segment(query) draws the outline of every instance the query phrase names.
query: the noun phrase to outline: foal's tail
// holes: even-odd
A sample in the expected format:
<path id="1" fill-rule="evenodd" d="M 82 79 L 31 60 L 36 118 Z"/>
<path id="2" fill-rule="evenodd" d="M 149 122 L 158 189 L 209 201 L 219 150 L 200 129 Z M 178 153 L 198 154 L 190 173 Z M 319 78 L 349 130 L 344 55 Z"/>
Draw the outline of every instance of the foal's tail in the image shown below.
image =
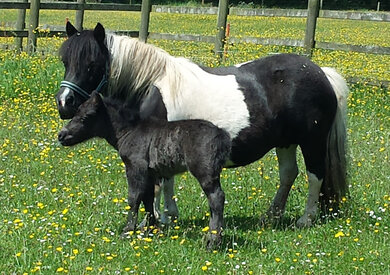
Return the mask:
<path id="1" fill-rule="evenodd" d="M 347 175 L 346 168 L 346 129 L 347 107 L 347 100 L 349 89 L 344 78 L 332 68 L 324 67 L 322 69 L 330 82 L 337 98 L 338 105 L 336 115 L 328 136 L 326 159 L 325 175 L 321 190 L 322 195 L 320 199 L 322 212 L 324 213 L 335 213 L 338 209 L 340 203 L 348 193 Z"/>

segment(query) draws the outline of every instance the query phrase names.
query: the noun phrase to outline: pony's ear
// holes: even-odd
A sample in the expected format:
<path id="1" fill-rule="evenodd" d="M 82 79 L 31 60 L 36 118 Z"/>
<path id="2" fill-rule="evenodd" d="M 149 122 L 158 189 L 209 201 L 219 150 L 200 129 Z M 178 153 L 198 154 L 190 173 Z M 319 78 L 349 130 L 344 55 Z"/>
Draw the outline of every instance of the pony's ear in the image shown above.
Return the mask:
<path id="1" fill-rule="evenodd" d="M 79 32 L 78 31 L 69 21 L 66 24 L 66 32 L 68 37 L 70 37 L 75 34 Z"/>
<path id="2" fill-rule="evenodd" d="M 95 38 L 98 42 L 103 43 L 105 38 L 105 30 L 103 26 L 99 23 L 98 22 L 93 32 Z"/>

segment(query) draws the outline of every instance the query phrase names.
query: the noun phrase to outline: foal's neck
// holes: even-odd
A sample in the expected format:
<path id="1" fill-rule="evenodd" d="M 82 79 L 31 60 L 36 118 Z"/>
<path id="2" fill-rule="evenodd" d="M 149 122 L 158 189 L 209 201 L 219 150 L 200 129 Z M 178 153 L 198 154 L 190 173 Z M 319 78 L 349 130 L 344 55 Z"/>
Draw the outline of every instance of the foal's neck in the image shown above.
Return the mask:
<path id="1" fill-rule="evenodd" d="M 105 116 L 104 120 L 107 121 L 102 129 L 102 137 L 106 139 L 108 143 L 114 147 L 114 148 L 118 149 L 118 143 L 123 136 L 127 133 L 135 126 L 136 120 L 129 114 L 133 114 L 133 111 L 124 107 L 117 103 L 113 103 L 106 100 L 104 100 L 105 104 Z"/>

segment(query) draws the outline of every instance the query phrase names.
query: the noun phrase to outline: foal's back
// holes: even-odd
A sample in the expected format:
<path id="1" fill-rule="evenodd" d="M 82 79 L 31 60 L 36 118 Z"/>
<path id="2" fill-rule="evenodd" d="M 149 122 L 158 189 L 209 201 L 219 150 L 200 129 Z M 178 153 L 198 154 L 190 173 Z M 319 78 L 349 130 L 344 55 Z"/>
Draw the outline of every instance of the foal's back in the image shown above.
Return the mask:
<path id="1" fill-rule="evenodd" d="M 230 136 L 226 132 L 207 121 L 201 120 L 187 120 L 167 122 L 169 121 L 154 118 L 150 118 L 139 122 L 135 128 L 130 130 L 123 140 L 119 142 L 119 151 L 122 158 L 136 157 L 146 159 L 148 164 L 148 168 L 153 170 L 160 178 L 169 178 L 176 174 L 189 170 L 194 176 L 204 174 L 211 174 L 218 177 L 223 166 L 229 157 L 231 144 Z"/>

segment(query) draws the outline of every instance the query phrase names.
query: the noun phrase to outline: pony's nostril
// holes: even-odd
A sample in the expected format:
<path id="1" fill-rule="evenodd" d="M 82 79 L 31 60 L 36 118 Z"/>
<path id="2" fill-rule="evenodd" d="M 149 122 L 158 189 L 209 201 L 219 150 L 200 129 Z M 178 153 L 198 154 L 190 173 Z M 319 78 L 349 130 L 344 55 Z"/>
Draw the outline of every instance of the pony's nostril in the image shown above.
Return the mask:
<path id="1" fill-rule="evenodd" d="M 70 94 L 67 95 L 69 96 L 67 96 L 65 101 L 65 105 L 70 106 L 74 106 L 75 102 L 75 98 L 74 95 Z"/>

